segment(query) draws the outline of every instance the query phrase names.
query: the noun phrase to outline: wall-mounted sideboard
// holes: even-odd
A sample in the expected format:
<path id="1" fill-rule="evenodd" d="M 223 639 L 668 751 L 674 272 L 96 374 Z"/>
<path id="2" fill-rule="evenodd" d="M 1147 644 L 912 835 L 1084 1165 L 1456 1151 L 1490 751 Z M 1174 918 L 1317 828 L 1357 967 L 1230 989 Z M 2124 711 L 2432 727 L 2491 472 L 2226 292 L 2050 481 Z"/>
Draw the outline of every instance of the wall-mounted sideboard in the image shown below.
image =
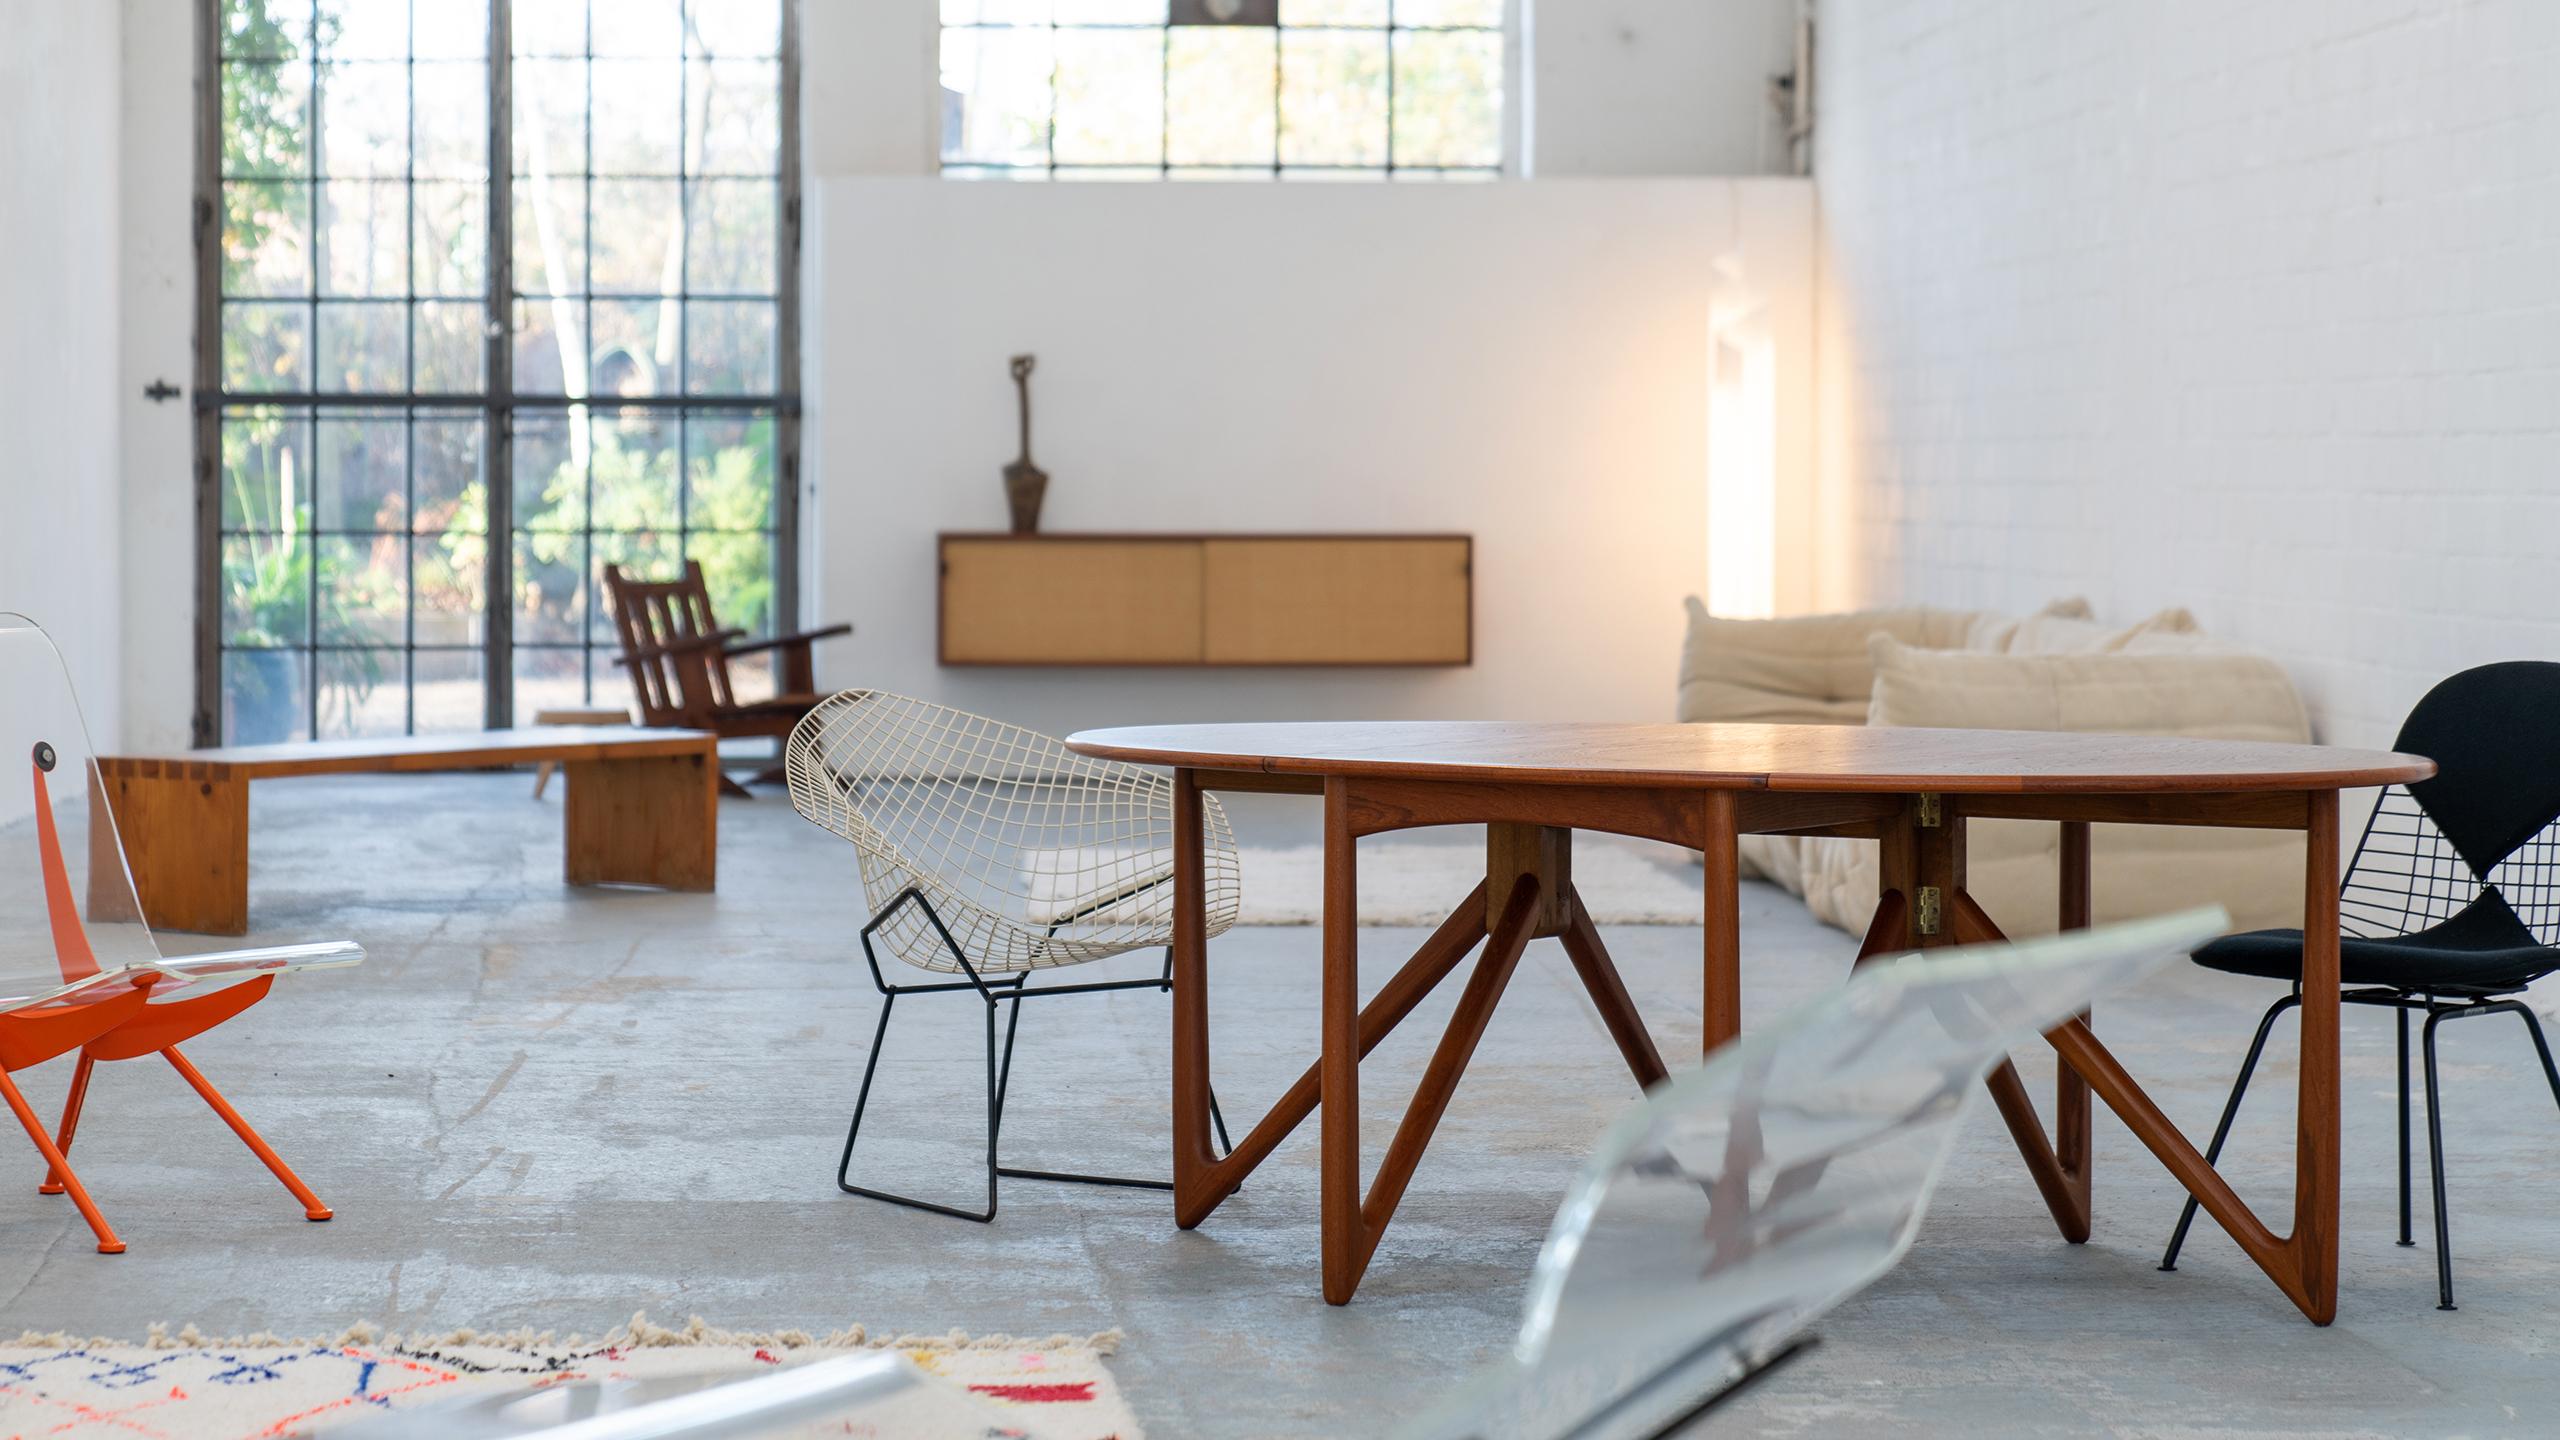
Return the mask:
<path id="1" fill-rule="evenodd" d="M 945 534 L 940 537 L 939 659 L 943 665 L 1074 666 L 1455 666 L 1472 663 L 1472 540 L 1465 535 Z"/>

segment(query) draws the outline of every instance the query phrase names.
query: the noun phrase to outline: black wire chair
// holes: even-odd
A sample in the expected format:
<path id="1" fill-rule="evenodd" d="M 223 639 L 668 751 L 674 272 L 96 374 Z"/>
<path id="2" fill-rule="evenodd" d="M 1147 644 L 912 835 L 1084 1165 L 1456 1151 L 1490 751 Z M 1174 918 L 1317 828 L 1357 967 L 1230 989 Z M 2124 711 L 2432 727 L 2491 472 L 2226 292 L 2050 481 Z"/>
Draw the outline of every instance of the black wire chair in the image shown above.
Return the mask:
<path id="1" fill-rule="evenodd" d="M 2422 1046 L 2441 1310 L 2454 1307 L 2436 1035 L 2446 1021 L 2510 1012 L 2524 1020 L 2556 1102 L 2560 1102 L 2560 1070 L 2534 1009 L 2516 996 L 2533 982 L 2560 970 L 2560 740 L 2560 662 L 2505 662 L 2462 672 L 2438 684 L 2411 710 L 2394 748 L 2436 760 L 2435 778 L 2385 791 L 2361 838 L 2341 889 L 2341 1001 L 2396 1010 L 2398 1022 L 2400 1245 L 2412 1245 L 2409 1018 L 2423 1014 Z M 2271 1006 L 2257 1028 L 2206 1154 L 2217 1161 L 2272 1028 L 2281 1014 L 2301 1003 L 2301 931 L 2271 930 L 2228 936 L 2196 952 L 2195 963 L 2226 972 L 2293 981 L 2293 992 Z M 2188 1199 L 2159 1268 L 2171 1271 L 2200 1206 Z"/>
<path id="2" fill-rule="evenodd" d="M 785 741 L 785 771 L 796 811 L 853 843 L 872 916 L 858 936 L 883 1005 L 837 1171 L 837 1185 L 848 1193 L 983 1223 L 996 1216 L 1000 1177 L 1130 1188 L 1171 1189 L 1170 1181 L 1002 1165 L 998 1145 L 1023 1000 L 1146 989 L 1171 992 L 1173 786 L 1165 775 L 1074 754 L 1052 737 L 930 703 L 878 691 L 845 691 L 814 707 Z M 855 1184 L 850 1170 L 896 1001 L 911 995 L 970 992 L 985 1005 L 985 1207 L 974 1210 Z M 1237 914 L 1241 880 L 1232 832 L 1216 801 L 1203 796 L 1208 936 L 1227 930 Z M 1030 986 L 1032 973 L 1159 947 L 1166 963 L 1157 977 Z M 958 977 L 929 983 L 893 983 L 882 970 L 880 948 L 921 970 Z M 1227 1134 L 1213 1094 L 1210 1105 L 1222 1146 Z M 1007 1011 L 1001 1046 L 996 1038 L 998 1009 Z"/>

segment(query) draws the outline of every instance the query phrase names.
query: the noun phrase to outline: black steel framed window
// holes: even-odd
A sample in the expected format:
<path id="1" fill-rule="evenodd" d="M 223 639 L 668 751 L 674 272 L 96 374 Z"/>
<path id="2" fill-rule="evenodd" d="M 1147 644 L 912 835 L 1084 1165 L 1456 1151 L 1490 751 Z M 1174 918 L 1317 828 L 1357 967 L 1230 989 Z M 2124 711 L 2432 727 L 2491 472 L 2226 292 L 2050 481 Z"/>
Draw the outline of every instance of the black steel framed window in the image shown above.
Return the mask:
<path id="1" fill-rule="evenodd" d="M 198 205 L 199 744 L 503 726 L 544 707 L 627 703 L 600 583 L 608 562 L 662 577 L 690 559 L 704 565 L 724 622 L 766 632 L 795 619 L 798 419 L 796 33 L 788 0 L 204 0 Z"/>
<path id="2" fill-rule="evenodd" d="M 983 178 L 1491 178 L 1504 170 L 1509 51 L 1503 0 L 941 0 L 942 168 L 945 176 Z"/>

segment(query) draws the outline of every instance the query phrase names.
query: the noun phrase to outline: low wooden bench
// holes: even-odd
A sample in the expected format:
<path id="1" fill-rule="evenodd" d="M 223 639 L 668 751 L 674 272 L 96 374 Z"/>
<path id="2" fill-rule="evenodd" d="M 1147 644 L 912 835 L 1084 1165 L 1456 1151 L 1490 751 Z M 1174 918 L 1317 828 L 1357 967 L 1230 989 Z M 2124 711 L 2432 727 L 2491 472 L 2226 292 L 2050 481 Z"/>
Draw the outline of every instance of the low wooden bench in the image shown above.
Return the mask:
<path id="1" fill-rule="evenodd" d="M 565 879 L 572 885 L 626 883 L 705 893 L 715 888 L 718 781 L 717 737 L 708 731 L 560 726 L 497 731 L 222 748 L 164 757 L 99 757 L 98 766 L 148 922 L 157 928 L 236 936 L 248 929 L 249 785 L 254 780 L 331 774 L 445 772 L 551 761 L 565 769 Z M 92 874 L 115 863 L 103 826 L 92 828 Z"/>

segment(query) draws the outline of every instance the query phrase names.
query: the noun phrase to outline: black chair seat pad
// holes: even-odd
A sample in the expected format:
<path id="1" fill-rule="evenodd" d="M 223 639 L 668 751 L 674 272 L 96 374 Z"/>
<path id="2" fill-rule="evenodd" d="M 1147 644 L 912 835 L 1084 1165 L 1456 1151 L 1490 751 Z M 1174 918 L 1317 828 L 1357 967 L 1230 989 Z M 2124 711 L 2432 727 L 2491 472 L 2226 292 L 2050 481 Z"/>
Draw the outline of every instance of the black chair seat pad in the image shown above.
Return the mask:
<path id="1" fill-rule="evenodd" d="M 2453 918 L 2405 936 L 2382 938 L 2344 937 L 2341 942 L 2341 979 L 2344 984 L 2452 994 L 2500 994 L 2522 989 L 2534 980 L 2560 970 L 2560 950 L 2541 944 L 2492 888 L 2485 890 Z M 2223 972 L 2298 981 L 2302 967 L 2302 931 L 2292 929 L 2256 931 L 2222 937 L 2194 953 L 2197 964 Z"/>

